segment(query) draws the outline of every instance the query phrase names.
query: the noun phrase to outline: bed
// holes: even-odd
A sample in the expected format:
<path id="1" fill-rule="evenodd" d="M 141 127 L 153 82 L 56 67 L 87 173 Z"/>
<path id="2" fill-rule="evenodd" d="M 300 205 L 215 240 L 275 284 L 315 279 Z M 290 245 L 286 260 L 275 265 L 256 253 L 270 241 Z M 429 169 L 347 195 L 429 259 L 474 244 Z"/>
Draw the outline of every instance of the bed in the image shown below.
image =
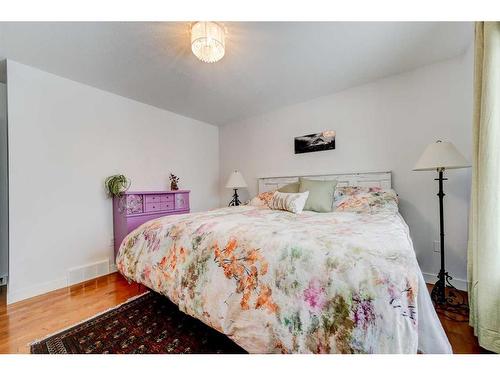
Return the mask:
<path id="1" fill-rule="evenodd" d="M 129 234 L 122 243 L 117 258 L 117 268 L 126 278 L 140 283 L 166 296 L 183 311 L 226 335 L 250 353 L 418 353 L 451 353 L 450 345 L 434 310 L 415 256 L 407 225 L 399 213 L 363 214 L 338 212 L 324 213 L 305 211 L 301 215 L 260 207 L 240 206 L 182 215 L 164 217 L 147 222 Z M 337 179 L 340 186 L 379 186 L 385 188 L 391 187 L 391 172 L 309 176 L 316 179 Z M 259 192 L 270 191 L 296 180 L 297 176 L 259 179 Z"/>

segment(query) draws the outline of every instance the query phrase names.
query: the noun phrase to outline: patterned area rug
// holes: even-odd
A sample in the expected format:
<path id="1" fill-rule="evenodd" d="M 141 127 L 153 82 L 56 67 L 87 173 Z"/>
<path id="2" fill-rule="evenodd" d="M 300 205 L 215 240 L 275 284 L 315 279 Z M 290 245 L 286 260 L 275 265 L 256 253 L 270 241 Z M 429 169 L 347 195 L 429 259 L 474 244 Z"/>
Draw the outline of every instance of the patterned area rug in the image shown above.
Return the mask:
<path id="1" fill-rule="evenodd" d="M 75 326 L 35 343 L 31 344 L 31 354 L 60 354 L 69 353 L 80 354 L 91 353 L 95 354 L 114 353 L 134 354 L 147 353 L 170 354 L 199 353 L 211 354 L 209 353 L 239 354 L 247 353 L 227 337 L 207 326 L 203 323 L 181 312 L 176 305 L 171 302 L 165 297 L 151 291 L 147 293 Z"/>

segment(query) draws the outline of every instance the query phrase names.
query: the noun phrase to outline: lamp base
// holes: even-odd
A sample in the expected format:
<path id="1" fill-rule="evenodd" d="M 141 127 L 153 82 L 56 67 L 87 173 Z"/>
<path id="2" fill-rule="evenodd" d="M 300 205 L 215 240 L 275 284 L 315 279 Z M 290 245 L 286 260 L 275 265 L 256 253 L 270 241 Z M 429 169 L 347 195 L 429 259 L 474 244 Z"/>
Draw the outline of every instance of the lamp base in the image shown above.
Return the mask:
<path id="1" fill-rule="evenodd" d="M 449 281 L 453 279 L 448 273 L 443 270 L 441 270 L 438 276 L 439 280 L 435 284 L 431 292 L 431 298 L 438 313 L 450 320 L 465 322 L 469 321 L 469 308 L 465 292 L 460 291 L 453 286 Z"/>
<path id="2" fill-rule="evenodd" d="M 234 189 L 234 191 L 233 198 L 229 204 L 229 206 L 239 206 L 241 204 L 241 200 L 240 202 L 237 192 L 237 189 Z"/>

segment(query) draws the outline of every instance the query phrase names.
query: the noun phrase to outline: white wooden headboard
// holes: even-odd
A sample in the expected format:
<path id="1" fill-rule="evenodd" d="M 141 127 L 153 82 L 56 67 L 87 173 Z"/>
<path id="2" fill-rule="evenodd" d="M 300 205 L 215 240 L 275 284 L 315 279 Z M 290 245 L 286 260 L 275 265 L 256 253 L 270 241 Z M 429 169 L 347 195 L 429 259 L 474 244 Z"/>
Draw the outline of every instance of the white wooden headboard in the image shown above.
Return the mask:
<path id="1" fill-rule="evenodd" d="M 385 172 L 354 173 L 342 174 L 312 175 L 295 176 L 273 177 L 269 177 L 259 178 L 259 193 L 275 190 L 287 184 L 297 182 L 300 177 L 305 177 L 309 179 L 322 180 L 338 180 L 338 186 L 352 186 L 379 187 L 387 189 L 392 187 L 391 174 L 390 170 Z"/>

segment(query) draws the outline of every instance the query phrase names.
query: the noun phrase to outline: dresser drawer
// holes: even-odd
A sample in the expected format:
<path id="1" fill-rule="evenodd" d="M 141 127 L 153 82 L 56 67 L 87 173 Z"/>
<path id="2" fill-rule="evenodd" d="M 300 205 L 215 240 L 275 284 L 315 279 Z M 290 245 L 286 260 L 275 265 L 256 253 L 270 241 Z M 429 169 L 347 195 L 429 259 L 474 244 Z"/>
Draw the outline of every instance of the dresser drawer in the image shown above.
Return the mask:
<path id="1" fill-rule="evenodd" d="M 145 202 L 148 203 L 160 203 L 162 196 L 163 195 L 157 194 L 147 194 L 149 195 L 145 195 Z"/>
<path id="2" fill-rule="evenodd" d="M 168 202 L 160 202 L 160 207 L 162 211 L 169 211 L 174 210 L 175 206 L 172 198 L 172 201 Z"/>
<path id="3" fill-rule="evenodd" d="M 174 194 L 164 194 L 160 196 L 160 201 L 163 202 L 174 202 Z"/>
<path id="4" fill-rule="evenodd" d="M 145 212 L 153 212 L 160 211 L 162 210 L 161 205 L 162 204 L 158 201 L 159 202 L 146 202 L 145 205 Z"/>
<path id="5" fill-rule="evenodd" d="M 176 193 L 175 196 L 175 209 L 178 210 L 185 210 L 189 209 L 189 194 L 185 193 Z"/>
<path id="6" fill-rule="evenodd" d="M 146 203 L 145 206 L 145 212 L 167 211 L 171 211 L 174 210 L 175 206 L 173 201 L 171 202 L 160 202 Z"/>
<path id="7" fill-rule="evenodd" d="M 119 197 L 116 197 L 117 209 L 118 213 L 123 214 L 121 213 L 128 215 L 139 214 L 143 212 L 143 196 L 139 194 L 130 194 L 128 195 L 123 195 Z"/>

